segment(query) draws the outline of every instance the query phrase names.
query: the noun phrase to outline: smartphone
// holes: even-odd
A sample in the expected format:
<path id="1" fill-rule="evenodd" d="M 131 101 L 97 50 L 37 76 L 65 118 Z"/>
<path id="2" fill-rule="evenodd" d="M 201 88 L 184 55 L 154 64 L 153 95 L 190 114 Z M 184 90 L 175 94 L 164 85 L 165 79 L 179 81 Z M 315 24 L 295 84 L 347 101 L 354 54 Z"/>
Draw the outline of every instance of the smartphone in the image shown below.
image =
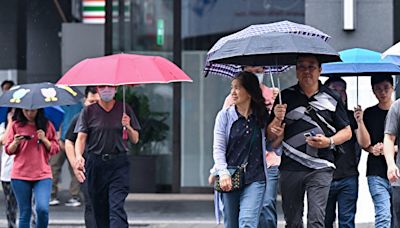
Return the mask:
<path id="1" fill-rule="evenodd" d="M 304 133 L 304 135 L 307 139 L 307 137 L 312 137 L 316 135 L 314 131 L 312 131 Z"/>
<path id="2" fill-rule="evenodd" d="M 32 136 L 28 135 L 22 135 L 22 138 L 26 140 L 31 140 L 32 138 Z"/>

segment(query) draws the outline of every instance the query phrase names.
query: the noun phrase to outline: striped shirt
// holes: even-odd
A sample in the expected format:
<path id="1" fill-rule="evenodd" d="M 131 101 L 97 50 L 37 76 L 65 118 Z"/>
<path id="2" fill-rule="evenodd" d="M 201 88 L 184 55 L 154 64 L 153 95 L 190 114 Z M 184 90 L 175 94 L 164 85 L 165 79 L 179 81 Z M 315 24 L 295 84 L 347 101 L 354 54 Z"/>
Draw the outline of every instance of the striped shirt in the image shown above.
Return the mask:
<path id="1" fill-rule="evenodd" d="M 306 143 L 304 133 L 313 131 L 317 134 L 321 134 L 325 135 L 322 129 L 312 118 L 307 110 L 313 109 L 320 121 L 326 124 L 325 128 L 328 127 L 332 132 L 336 132 L 348 126 L 349 122 L 345 108 L 339 97 L 333 92 L 319 82 L 319 89 L 315 94 L 308 98 L 304 93 L 298 84 L 282 91 L 282 103 L 287 104 L 287 108 L 285 118 L 286 127 L 282 144 L 284 153 L 283 154 L 280 169 L 293 171 L 304 170 L 330 168 L 335 168 L 333 152 L 329 148 L 319 149 L 310 146 Z M 271 120 L 275 117 L 271 112 Z M 280 103 L 276 101 L 275 104 Z"/>

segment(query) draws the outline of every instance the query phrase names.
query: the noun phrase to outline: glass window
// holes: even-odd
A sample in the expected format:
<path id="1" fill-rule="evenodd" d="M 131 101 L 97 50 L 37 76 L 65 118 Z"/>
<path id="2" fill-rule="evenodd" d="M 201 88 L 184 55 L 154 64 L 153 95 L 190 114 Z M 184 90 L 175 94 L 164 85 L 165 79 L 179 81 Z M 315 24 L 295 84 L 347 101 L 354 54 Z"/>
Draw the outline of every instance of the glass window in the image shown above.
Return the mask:
<path id="1" fill-rule="evenodd" d="M 114 53 L 118 53 L 122 52 L 127 53 L 147 55 L 157 55 L 172 60 L 172 55 L 173 31 L 172 27 L 173 17 L 173 0 L 113 0 L 113 47 Z M 149 85 L 139 85 L 132 88 L 140 96 L 146 96 L 148 100 L 147 107 L 134 107 L 134 111 L 139 108 L 143 114 L 143 108 L 148 108 L 153 116 L 157 116 L 158 120 L 162 119 L 164 124 L 168 126 L 167 134 L 165 139 L 161 141 L 156 141 L 150 144 L 145 151 L 140 151 L 140 155 L 152 155 L 156 157 L 156 182 L 157 186 L 156 191 L 161 192 L 167 192 L 171 190 L 172 178 L 172 125 L 173 93 L 172 84 L 153 84 Z M 140 136 L 142 140 L 148 140 L 149 137 L 154 137 L 154 135 L 142 134 Z M 143 126 L 152 127 L 154 123 L 141 123 Z M 124 3 L 123 9 L 119 5 L 120 1 Z"/>
<path id="2" fill-rule="evenodd" d="M 190 50 L 207 50 L 222 36 L 230 34 L 253 24 L 258 24 L 274 22 L 284 20 L 289 20 L 293 22 L 304 23 L 305 7 L 305 0 L 231 0 L 227 1 L 209 0 L 186 0 L 182 2 L 182 36 L 184 44 L 184 48 Z"/>
<path id="3" fill-rule="evenodd" d="M 304 0 L 231 0 L 227 1 L 209 0 L 183 0 L 182 5 L 182 39 L 183 43 L 182 64 L 183 70 L 193 79 L 193 83 L 182 83 L 182 114 L 181 127 L 182 131 L 181 182 L 181 187 L 208 187 L 207 180 L 209 169 L 213 166 L 212 151 L 213 129 L 216 114 L 220 109 L 226 96 L 229 92 L 230 84 L 229 80 L 213 75 L 204 78 L 203 69 L 207 50 L 221 37 L 237 31 L 252 24 L 266 23 L 283 20 L 304 23 Z M 152 55 L 161 55 L 172 60 L 173 40 L 173 0 L 124 0 L 124 9 L 118 8 L 118 0 L 114 0 L 113 33 L 113 42 L 114 52 L 121 52 Z M 173 92 L 172 85 L 153 85 L 139 86 L 134 89 L 150 98 L 150 109 L 157 111 L 170 113 L 167 122 L 170 128 L 167 139 L 158 145 L 152 153 L 162 157 L 157 162 L 157 183 L 163 186 L 172 185 L 172 122 Z M 282 76 L 281 86 L 286 87 L 293 84 L 295 80 L 293 73 L 288 72 L 289 77 Z"/>
<path id="4" fill-rule="evenodd" d="M 182 172 L 181 179 L 182 187 L 204 187 L 208 186 L 207 180 L 210 169 L 213 165 L 212 153 L 213 149 L 213 131 L 216 114 L 222 107 L 225 98 L 230 90 L 230 80 L 217 75 L 210 75 L 205 79 L 203 71 L 207 50 L 222 36 L 228 35 L 252 24 L 266 23 L 284 20 L 289 20 L 295 22 L 304 23 L 304 0 L 231 0 L 227 1 L 207 0 L 184 0 L 182 4 L 182 38 L 184 43 L 183 62 L 182 66 L 185 72 L 191 76 L 193 83 L 184 83 L 182 93 Z M 276 86 L 278 76 L 280 80 L 281 88 L 286 88 L 297 82 L 293 69 L 285 73 L 273 76 Z M 265 80 L 268 86 L 272 84 L 268 75 Z"/>

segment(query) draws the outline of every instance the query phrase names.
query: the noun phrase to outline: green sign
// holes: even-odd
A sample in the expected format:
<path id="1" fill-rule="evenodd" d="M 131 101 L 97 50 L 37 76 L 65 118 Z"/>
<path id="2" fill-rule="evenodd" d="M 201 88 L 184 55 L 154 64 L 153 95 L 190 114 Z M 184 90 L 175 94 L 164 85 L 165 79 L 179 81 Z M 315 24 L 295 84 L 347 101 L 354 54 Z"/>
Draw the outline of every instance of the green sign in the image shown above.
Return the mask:
<path id="1" fill-rule="evenodd" d="M 164 29 L 164 20 L 162 19 L 158 19 L 157 22 L 157 42 L 156 40 L 157 45 L 161 46 L 164 45 L 165 30 Z"/>

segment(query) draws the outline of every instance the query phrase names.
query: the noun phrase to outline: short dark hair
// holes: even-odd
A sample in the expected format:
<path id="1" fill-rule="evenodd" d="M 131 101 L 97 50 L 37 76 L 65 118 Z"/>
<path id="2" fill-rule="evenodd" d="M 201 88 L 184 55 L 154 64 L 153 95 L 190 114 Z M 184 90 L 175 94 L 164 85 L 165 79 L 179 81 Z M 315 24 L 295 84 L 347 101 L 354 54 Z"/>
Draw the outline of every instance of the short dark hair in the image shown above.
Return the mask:
<path id="1" fill-rule="evenodd" d="M 97 94 L 97 91 L 96 86 L 87 86 L 85 89 L 85 97 L 87 98 L 89 93 L 96 94 Z"/>
<path id="2" fill-rule="evenodd" d="M 298 54 L 296 60 L 296 64 L 297 62 L 299 59 L 299 58 L 306 57 L 314 57 L 316 58 L 318 62 L 318 66 L 321 67 L 321 62 L 318 57 L 318 56 L 313 54 L 307 53 L 303 54 Z"/>
<path id="3" fill-rule="evenodd" d="M 16 84 L 11 80 L 4 80 L 1 84 L 1 89 L 3 89 L 4 85 L 9 84 L 10 84 L 10 88 L 14 86 Z"/>
<path id="4" fill-rule="evenodd" d="M 347 88 L 347 84 L 346 81 L 339 76 L 335 75 L 331 76 L 328 78 L 329 79 L 325 81 L 324 85 L 328 87 L 329 87 L 329 85 L 335 82 L 340 82 L 344 83 L 344 84 Z"/>
<path id="5" fill-rule="evenodd" d="M 374 75 L 376 76 L 371 76 L 371 86 L 373 89 L 374 85 L 375 85 L 385 81 L 389 82 L 393 87 L 394 82 L 393 81 L 393 77 L 390 75 Z"/>

